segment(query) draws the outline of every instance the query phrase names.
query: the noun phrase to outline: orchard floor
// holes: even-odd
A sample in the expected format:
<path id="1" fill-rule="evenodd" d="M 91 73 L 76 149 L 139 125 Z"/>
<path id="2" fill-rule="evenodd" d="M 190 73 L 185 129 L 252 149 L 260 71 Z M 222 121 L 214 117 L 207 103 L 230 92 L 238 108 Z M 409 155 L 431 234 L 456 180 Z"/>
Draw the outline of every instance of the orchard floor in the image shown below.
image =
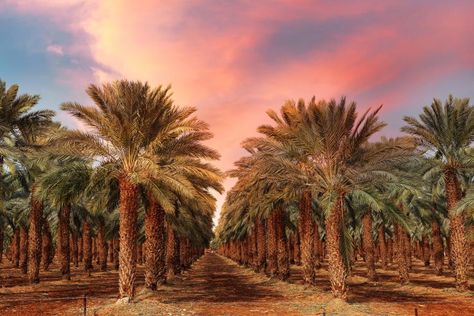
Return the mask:
<path id="1" fill-rule="evenodd" d="M 192 269 L 178 276 L 171 284 L 160 287 L 157 292 L 150 292 L 143 289 L 143 271 L 140 267 L 137 280 L 138 289 L 136 303 L 127 305 L 115 304 L 118 290 L 116 272 L 94 272 L 89 276 L 74 267 L 71 281 L 60 280 L 57 266 L 53 265 L 50 272 L 41 272 L 42 282 L 37 285 L 29 285 L 25 276 L 15 269 L 4 263 L 0 270 L 0 315 L 83 315 L 83 295 L 87 293 L 87 315 L 299 315 L 390 315 L 415 315 L 415 308 L 419 315 L 474 315 L 474 289 L 463 295 L 453 289 L 453 277 L 448 273 L 444 276 L 435 276 L 431 268 L 424 268 L 418 260 L 414 262 L 410 285 L 399 286 L 397 272 L 394 267 L 387 271 L 377 270 L 379 274 L 379 283 L 367 282 L 363 262 L 357 263 L 349 280 L 349 304 L 331 299 L 330 288 L 325 269 L 318 270 L 318 285 L 314 288 L 305 288 L 301 283 L 302 274 L 301 267 L 292 266 L 292 275 L 288 283 L 274 280 L 237 265 L 228 259 L 209 252 L 194 264 Z"/>

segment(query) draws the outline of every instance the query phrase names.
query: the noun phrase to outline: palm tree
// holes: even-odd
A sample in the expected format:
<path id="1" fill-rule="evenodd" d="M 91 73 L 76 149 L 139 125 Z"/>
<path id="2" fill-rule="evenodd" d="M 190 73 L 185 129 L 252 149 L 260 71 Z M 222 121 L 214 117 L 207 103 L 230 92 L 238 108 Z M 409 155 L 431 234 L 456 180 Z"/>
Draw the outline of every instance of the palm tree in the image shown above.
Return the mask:
<path id="1" fill-rule="evenodd" d="M 343 228 L 346 198 L 348 194 L 362 198 L 370 202 L 373 198 L 368 190 L 377 183 L 382 183 L 391 177 L 389 171 L 394 162 L 406 156 L 403 142 L 388 143 L 377 146 L 369 146 L 368 141 L 371 136 L 382 129 L 386 125 L 378 121 L 377 115 L 381 107 L 372 112 L 368 111 L 358 120 L 355 102 L 347 105 L 344 97 L 338 104 L 335 100 L 316 102 L 314 97 L 307 106 L 303 101 L 289 102 L 282 108 L 282 117 L 296 121 L 297 128 L 286 130 L 290 141 L 283 144 L 288 148 L 282 151 L 280 145 L 275 145 L 274 136 L 279 130 L 266 126 L 261 127 L 260 131 L 266 134 L 270 140 L 264 147 L 273 154 L 269 158 L 273 163 L 267 163 L 266 173 L 277 179 L 291 179 L 293 186 L 297 183 L 317 197 L 325 213 L 326 243 L 329 262 L 329 271 L 333 295 L 342 298 L 346 298 L 347 289 L 346 282 L 348 258 L 344 258 L 343 253 L 348 253 L 340 246 L 348 243 L 343 243 Z M 270 111 L 270 117 L 277 122 L 282 121 Z M 295 161 L 304 162 L 304 168 L 295 164 Z M 296 160 L 288 153 L 294 152 L 293 157 L 300 157 Z"/>
<path id="2" fill-rule="evenodd" d="M 449 96 L 444 105 L 436 98 L 431 105 L 423 107 L 423 113 L 419 115 L 419 120 L 412 117 L 403 118 L 407 124 L 401 130 L 411 135 L 416 139 L 420 147 L 435 155 L 437 159 L 431 161 L 437 162 L 430 174 L 441 174 L 445 184 L 446 202 L 450 223 L 450 235 L 451 249 L 455 264 L 456 286 L 458 290 L 465 292 L 468 288 L 468 248 L 463 213 L 456 212 L 456 206 L 463 196 L 463 192 L 460 180 L 462 173 L 472 168 L 472 159 L 469 155 L 468 149 L 474 139 L 474 107 L 470 106 L 468 98 L 460 99 Z"/>
<path id="3" fill-rule="evenodd" d="M 155 195 L 149 191 L 147 195 L 147 206 L 145 214 L 145 246 L 146 252 L 145 259 L 146 263 L 145 276 L 146 286 L 152 290 L 156 289 L 157 285 L 164 282 L 165 264 L 164 260 L 165 212 L 174 213 L 176 201 L 186 205 L 198 204 L 202 211 L 208 208 L 209 195 L 207 190 L 212 188 L 218 192 L 224 191 L 221 182 L 222 176 L 218 170 L 209 164 L 199 161 L 203 159 L 210 160 L 219 158 L 219 154 L 212 149 L 200 143 L 213 137 L 208 130 L 207 124 L 201 123 L 184 115 L 181 117 L 177 117 L 173 123 L 176 126 L 187 126 L 188 128 L 184 130 L 177 128 L 174 132 L 163 135 L 159 146 L 156 147 L 153 160 L 159 167 L 161 172 L 164 176 L 154 181 Z M 173 232 L 170 225 L 167 226 L 169 240 L 174 243 Z M 173 182 L 169 182 L 169 178 L 173 178 Z M 191 124 L 190 120 L 196 122 Z"/>
<path id="4" fill-rule="evenodd" d="M 175 180 L 172 175 L 163 170 L 154 160 L 155 154 L 162 141 L 180 131 L 195 130 L 204 125 L 201 121 L 189 117 L 195 112 L 195 108 L 179 108 L 173 105 L 169 89 L 160 87 L 152 89 L 147 85 L 139 82 L 117 81 L 110 84 L 105 84 L 101 87 L 90 85 L 87 92 L 98 108 L 82 106 L 76 103 L 63 103 L 62 108 L 87 125 L 89 131 L 69 131 L 57 141 L 64 152 L 96 160 L 99 169 L 118 181 L 120 195 L 119 200 L 120 226 L 119 285 L 120 297 L 129 302 L 135 296 L 137 221 L 137 213 L 139 205 L 139 189 L 142 185 L 149 192 L 156 196 L 161 196 L 161 192 L 155 185 L 155 181 L 165 182 L 177 191 L 184 191 L 180 182 Z"/>
<path id="5" fill-rule="evenodd" d="M 75 159 L 75 160 L 68 159 L 48 170 L 39 180 L 37 184 L 37 194 L 41 200 L 45 201 L 52 207 L 58 210 L 58 217 L 59 221 L 58 230 L 58 245 L 61 274 L 64 279 L 70 280 L 70 218 L 70 214 L 72 206 L 79 203 L 90 182 L 90 176 L 92 169 L 86 162 Z"/>
<path id="6" fill-rule="evenodd" d="M 33 144 L 27 142 L 31 140 L 33 135 L 38 135 L 42 130 L 50 125 L 54 112 L 49 110 L 44 110 L 32 111 L 39 101 L 39 95 L 32 96 L 27 94 L 18 95 L 19 85 L 13 85 L 7 88 L 5 82 L 0 79 L 0 172 L 3 176 L 3 169 L 5 158 L 11 159 L 18 158 L 22 156 L 19 149 Z M 0 191 L 0 199 L 3 204 L 5 198 L 4 193 Z M 4 234 L 0 225 L 0 237 Z M 33 231 L 36 232 L 36 225 L 33 225 Z M 0 212 L 3 212 L 3 207 L 0 207 Z M 36 255 L 39 250 L 34 252 Z"/>

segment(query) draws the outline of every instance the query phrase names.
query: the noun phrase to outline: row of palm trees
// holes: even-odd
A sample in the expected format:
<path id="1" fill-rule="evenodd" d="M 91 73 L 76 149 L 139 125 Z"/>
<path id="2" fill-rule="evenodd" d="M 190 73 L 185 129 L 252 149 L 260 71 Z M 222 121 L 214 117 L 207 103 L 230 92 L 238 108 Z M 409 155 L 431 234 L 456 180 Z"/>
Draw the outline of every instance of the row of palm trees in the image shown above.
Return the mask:
<path id="1" fill-rule="evenodd" d="M 442 274 L 444 256 L 446 252 L 455 272 L 456 286 L 461 292 L 468 289 L 468 264 L 474 248 L 468 244 L 468 231 L 473 231 L 474 218 L 472 193 L 473 159 L 471 144 L 474 139 L 474 107 L 469 105 L 469 100 L 450 97 L 443 103 L 437 100 L 425 108 L 418 118 L 405 117 L 404 137 L 373 142 L 373 136 L 386 125 L 377 118 L 381 107 L 358 115 L 356 104 L 347 102 L 345 98 L 329 101 L 312 99 L 309 103 L 289 101 L 281 107 L 280 115 L 271 110 L 267 112 L 274 124 L 258 127 L 259 136 L 247 139 L 242 144 L 248 155 L 235 162 L 235 168 L 227 173 L 238 180 L 227 196 L 218 227 L 215 245 L 220 253 L 259 271 L 283 279 L 288 279 L 290 262 L 302 263 L 305 284 L 314 285 L 321 260 L 326 259 L 333 296 L 346 300 L 348 290 L 346 280 L 357 254 L 363 254 L 367 267 L 367 275 L 370 280 L 376 280 L 375 260 L 379 258 L 384 269 L 395 256 L 402 284 L 408 282 L 411 257 L 412 252 L 428 264 L 432 254 L 437 273 Z"/>
<path id="2" fill-rule="evenodd" d="M 100 86 L 90 85 L 87 92 L 95 106 L 86 106 L 75 103 L 63 103 L 60 107 L 85 125 L 84 129 L 69 130 L 54 121 L 54 112 L 47 110 L 32 110 L 39 100 L 38 96 L 18 95 L 18 86 L 14 85 L 7 89 L 5 83 L 0 81 L 0 152 L 2 165 L 0 222 L 1 254 L 6 245 L 8 257 L 22 266 L 27 266 L 29 282 L 36 283 L 40 281 L 40 265 L 43 249 L 51 248 L 56 239 L 56 251 L 50 249 L 48 259 L 57 251 L 64 278 L 69 279 L 71 256 L 77 264 L 78 248 L 82 244 L 84 267 L 88 272 L 92 266 L 92 246 L 96 244 L 101 270 L 107 267 L 107 247 L 116 250 L 110 254 L 118 265 L 120 297 L 126 302 L 134 298 L 137 260 L 143 254 L 145 266 L 145 285 L 153 290 L 176 272 L 180 265 L 187 266 L 200 255 L 213 237 L 212 224 L 215 202 L 212 191 L 222 192 L 222 173 L 209 162 L 219 158 L 218 153 L 202 143 L 212 137 L 207 124 L 195 117 L 196 108 L 190 107 L 178 107 L 173 103 L 169 87 L 152 88 L 140 82 L 118 81 Z"/>

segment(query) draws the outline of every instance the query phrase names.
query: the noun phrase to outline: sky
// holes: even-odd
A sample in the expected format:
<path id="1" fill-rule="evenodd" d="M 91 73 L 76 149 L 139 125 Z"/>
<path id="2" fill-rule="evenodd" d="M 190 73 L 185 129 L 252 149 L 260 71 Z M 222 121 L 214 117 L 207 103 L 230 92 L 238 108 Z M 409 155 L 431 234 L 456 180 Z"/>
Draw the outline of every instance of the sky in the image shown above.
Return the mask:
<path id="1" fill-rule="evenodd" d="M 88 84 L 123 79 L 147 81 L 153 86 L 171 84 L 176 104 L 196 106 L 198 117 L 209 123 L 215 137 L 208 143 L 223 155 L 216 165 L 225 171 L 233 167 L 232 163 L 245 153 L 240 147 L 241 140 L 254 135 L 258 126 L 269 121 L 265 113 L 267 109 L 277 110 L 288 99 L 337 98 L 343 95 L 357 102 L 360 111 L 383 104 L 381 117 L 388 125 L 382 133 L 388 136 L 398 135 L 404 115 L 416 116 L 424 105 L 429 105 L 434 97 L 444 99 L 450 94 L 474 99 L 474 1 L 377 1 L 233 0 L 164 0 L 160 1 L 90 0 L 0 0 L 0 78 L 9 84 L 20 83 L 21 92 L 41 95 L 40 107 L 58 110 L 57 118 L 71 128 L 81 128 L 80 124 L 58 109 L 62 102 L 75 101 L 88 105 L 92 104 L 84 92 Z M 228 190 L 235 181 L 227 179 L 225 185 Z M 225 196 L 218 196 L 219 209 Z"/>

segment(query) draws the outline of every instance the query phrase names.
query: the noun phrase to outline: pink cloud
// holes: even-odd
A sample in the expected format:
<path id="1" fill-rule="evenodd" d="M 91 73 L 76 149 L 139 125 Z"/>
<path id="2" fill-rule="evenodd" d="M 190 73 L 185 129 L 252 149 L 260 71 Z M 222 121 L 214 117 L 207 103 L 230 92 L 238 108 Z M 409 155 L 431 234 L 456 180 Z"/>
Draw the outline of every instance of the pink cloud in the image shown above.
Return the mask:
<path id="1" fill-rule="evenodd" d="M 91 58 L 96 63 L 85 70 L 66 69 L 63 73 L 82 89 L 88 80 L 100 82 L 122 77 L 147 81 L 153 84 L 172 84 L 177 103 L 198 106 L 198 116 L 210 123 L 216 138 L 208 142 L 223 154 L 218 166 L 228 170 L 243 152 L 239 145 L 244 138 L 255 135 L 255 128 L 266 120 L 265 110 L 271 107 L 276 109 L 288 98 L 310 98 L 313 94 L 320 98 L 338 97 L 343 94 L 362 100 L 361 107 L 374 106 L 385 103 L 384 111 L 393 111 L 419 92 L 419 87 L 466 69 L 473 69 L 474 61 L 472 33 L 474 21 L 469 17 L 474 8 L 473 2 L 460 2 L 456 4 L 368 1 L 353 3 L 338 1 L 249 1 L 219 2 L 203 0 L 191 2 L 171 1 L 150 1 L 129 2 L 80 0 L 46 2 L 36 0 L 32 1 L 8 1 L 22 12 L 44 14 L 71 31 L 73 35 L 85 40 L 64 47 L 64 51 Z M 226 181 L 226 188 L 230 187 L 232 181 Z"/>

